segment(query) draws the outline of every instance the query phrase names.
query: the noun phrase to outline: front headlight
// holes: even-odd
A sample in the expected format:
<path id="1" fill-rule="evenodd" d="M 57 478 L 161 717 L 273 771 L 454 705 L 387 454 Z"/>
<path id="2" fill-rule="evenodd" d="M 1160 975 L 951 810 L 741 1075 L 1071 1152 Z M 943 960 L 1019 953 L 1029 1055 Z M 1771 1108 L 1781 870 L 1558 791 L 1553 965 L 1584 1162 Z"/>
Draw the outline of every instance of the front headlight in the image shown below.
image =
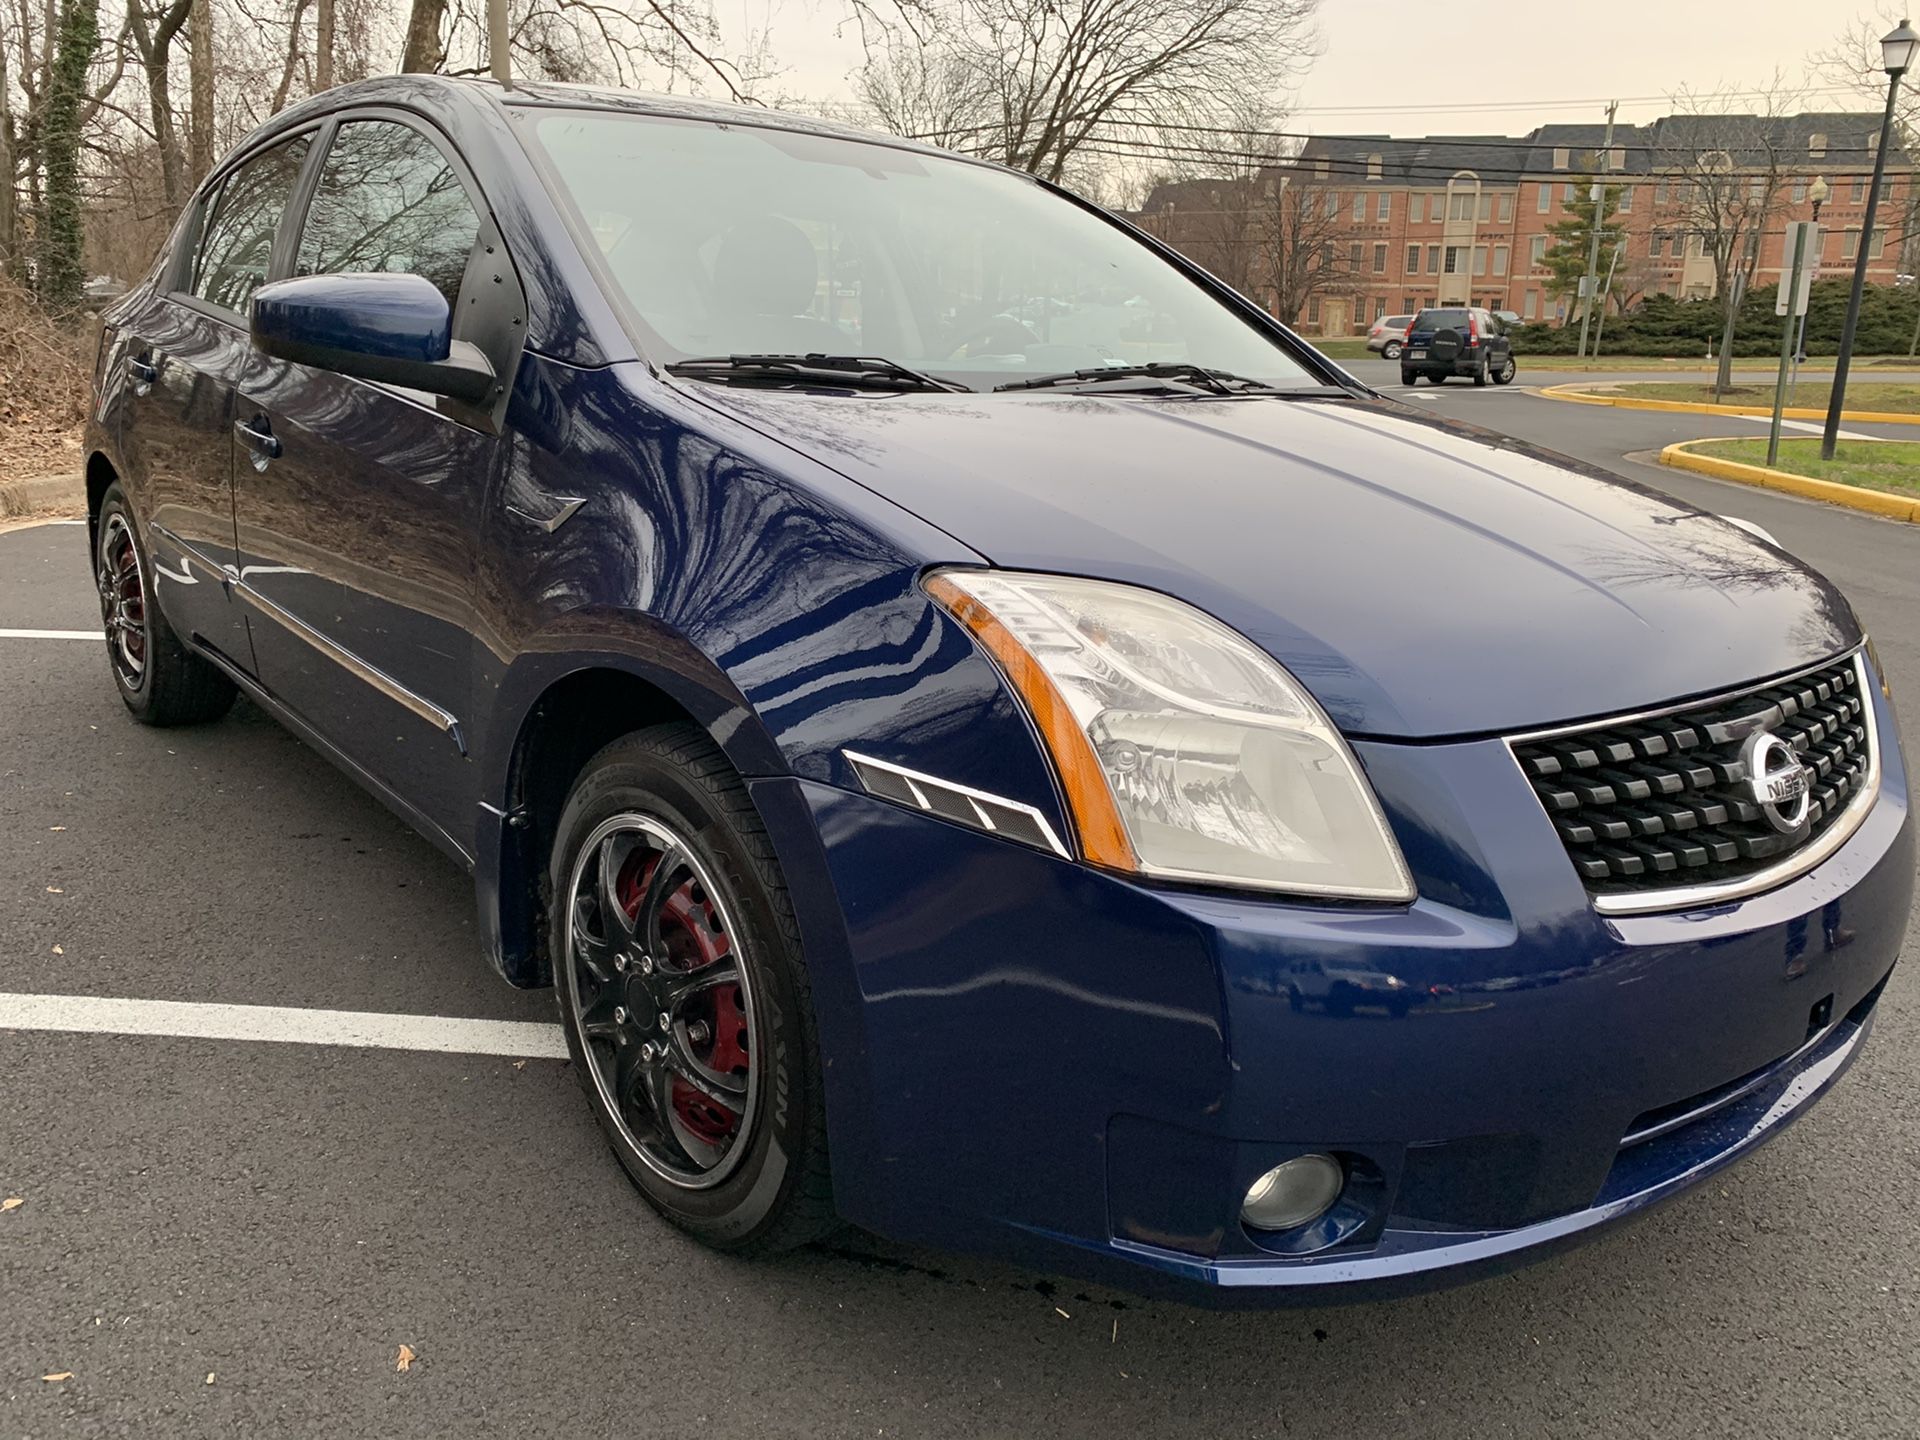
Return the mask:
<path id="1" fill-rule="evenodd" d="M 1025 703 L 1053 759 L 1087 860 L 1110 869 L 1159 877 L 1334 897 L 1410 901 L 1415 893 L 1404 861 L 1354 756 L 1313 699 L 1276 662 L 1214 618 L 1160 593 L 1116 583 L 1006 571 L 948 570 L 930 576 L 925 587 L 992 655 Z"/>

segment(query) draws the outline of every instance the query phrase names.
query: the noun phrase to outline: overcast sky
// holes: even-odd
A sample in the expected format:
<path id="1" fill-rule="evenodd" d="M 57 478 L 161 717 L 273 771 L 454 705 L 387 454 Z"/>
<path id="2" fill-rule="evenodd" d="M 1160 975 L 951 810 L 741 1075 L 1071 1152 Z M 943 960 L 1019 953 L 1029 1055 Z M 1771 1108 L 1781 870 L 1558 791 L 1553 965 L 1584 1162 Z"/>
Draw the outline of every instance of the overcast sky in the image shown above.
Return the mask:
<path id="1" fill-rule="evenodd" d="M 1670 109 L 1667 97 L 1676 90 L 1754 89 L 1766 85 L 1777 68 L 1795 82 L 1807 79 L 1808 60 L 1868 20 L 1884 30 L 1900 18 L 1837 0 L 1482 0 L 1323 0 L 1317 22 L 1322 52 L 1293 89 L 1294 128 L 1321 133 L 1521 133 L 1544 121 L 1603 120 L 1606 99 L 1620 98 L 1622 120 L 1647 120 Z M 735 43 L 750 30 L 770 30 L 772 52 L 784 68 L 778 89 L 814 102 L 846 97 L 849 73 L 862 59 L 857 30 L 842 18 L 843 0 L 719 0 L 719 15 Z M 1808 92 L 1804 108 L 1858 108 L 1862 102 L 1848 94 Z M 1421 101 L 1492 108 L 1411 109 Z M 1451 73 L 1459 82 L 1434 81 Z"/>

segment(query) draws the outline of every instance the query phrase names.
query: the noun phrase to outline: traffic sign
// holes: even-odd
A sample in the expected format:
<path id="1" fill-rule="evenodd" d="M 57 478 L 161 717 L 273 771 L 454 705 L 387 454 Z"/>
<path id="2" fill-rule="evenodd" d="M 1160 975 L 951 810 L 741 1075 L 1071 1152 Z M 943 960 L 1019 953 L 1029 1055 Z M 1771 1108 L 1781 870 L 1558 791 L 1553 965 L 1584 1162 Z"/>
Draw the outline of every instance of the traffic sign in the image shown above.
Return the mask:
<path id="1" fill-rule="evenodd" d="M 1775 314 L 1781 316 L 1807 314 L 1811 283 L 1817 277 L 1820 240 L 1817 223 L 1806 221 L 1789 223 L 1785 234 L 1783 254 L 1786 262 L 1783 271 L 1798 266 L 1797 272 L 1790 276 L 1784 273 L 1777 291 Z"/>

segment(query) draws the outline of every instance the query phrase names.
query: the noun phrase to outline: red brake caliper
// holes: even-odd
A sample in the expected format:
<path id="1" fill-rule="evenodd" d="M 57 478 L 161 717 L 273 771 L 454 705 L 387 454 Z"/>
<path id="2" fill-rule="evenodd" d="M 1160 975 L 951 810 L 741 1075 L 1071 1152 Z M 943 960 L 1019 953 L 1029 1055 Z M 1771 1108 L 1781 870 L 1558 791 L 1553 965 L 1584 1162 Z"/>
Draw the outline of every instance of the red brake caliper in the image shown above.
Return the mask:
<path id="1" fill-rule="evenodd" d="M 725 984 L 699 991 L 689 1003 L 684 1018 L 688 1024 L 704 1023 L 708 1032 L 706 1044 L 693 1046 L 694 1052 L 708 1068 L 722 1075 L 745 1076 L 750 1065 L 748 1024 L 738 984 Z M 731 953 L 731 937 L 718 927 L 717 914 L 709 897 L 695 898 L 695 882 L 689 878 L 661 906 L 662 931 L 675 968 L 694 973 L 718 962 Z M 671 1098 L 678 1119 L 694 1137 L 709 1145 L 722 1146 L 737 1132 L 740 1115 L 712 1101 L 684 1080 L 675 1079 Z M 636 915 L 659 860 L 656 855 L 624 877 L 618 894 L 631 915 Z"/>

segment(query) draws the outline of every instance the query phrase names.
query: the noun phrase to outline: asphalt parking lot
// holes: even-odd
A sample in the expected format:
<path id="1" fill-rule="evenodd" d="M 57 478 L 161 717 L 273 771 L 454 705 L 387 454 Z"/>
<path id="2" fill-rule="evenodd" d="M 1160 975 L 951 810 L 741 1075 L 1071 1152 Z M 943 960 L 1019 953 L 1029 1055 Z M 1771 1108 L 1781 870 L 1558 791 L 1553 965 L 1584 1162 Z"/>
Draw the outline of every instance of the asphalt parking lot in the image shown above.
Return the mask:
<path id="1" fill-rule="evenodd" d="M 773 1262 L 741 1263 L 703 1251 L 654 1218 L 612 1163 L 554 1040 L 550 992 L 516 993 L 495 981 L 477 953 L 467 879 L 349 781 L 247 704 L 202 730 L 146 731 L 125 717 L 97 641 L 58 635 L 96 627 L 83 527 L 55 524 L 0 533 L 0 1193 L 24 1203 L 0 1213 L 0 1435 L 625 1433 L 796 1436 L 1917 1435 L 1920 1422 L 1920 944 L 1911 939 L 1864 1057 L 1831 1097 L 1760 1154 L 1635 1226 L 1514 1276 L 1399 1303 L 1266 1313 L 1208 1313 L 851 1235 Z M 1841 582 L 1872 631 L 1911 721 L 1920 695 L 1920 529 L 1624 460 L 1692 434 L 1736 433 L 1723 421 L 1555 404 L 1525 391 L 1418 389 L 1415 403 L 1524 436 L 1757 523 Z M 179 1003 L 114 1011 L 160 1033 L 107 1034 L 77 1005 L 71 1031 L 14 1028 L 48 996 Z M 385 1045 L 323 1043 L 329 1010 L 381 1018 Z M 200 1038 L 239 1026 L 283 1039 Z M 433 1017 L 494 1023 L 458 1031 Z"/>

